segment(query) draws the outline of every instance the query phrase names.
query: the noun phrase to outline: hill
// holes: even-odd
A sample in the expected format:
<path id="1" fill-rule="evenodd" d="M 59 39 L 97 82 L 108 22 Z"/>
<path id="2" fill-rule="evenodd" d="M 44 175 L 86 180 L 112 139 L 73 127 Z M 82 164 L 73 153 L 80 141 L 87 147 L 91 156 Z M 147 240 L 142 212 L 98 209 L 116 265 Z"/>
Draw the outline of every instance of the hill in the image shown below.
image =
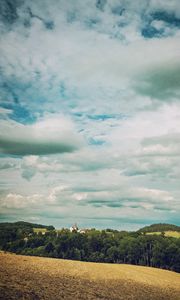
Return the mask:
<path id="1" fill-rule="evenodd" d="M 59 260 L 51 258 L 30 257 L 12 254 L 7 254 L 0 252 L 0 299 L 6 300 L 17 299 L 46 299 L 50 300 L 63 299 L 70 300 L 75 299 L 117 299 L 126 300 L 130 299 L 139 300 L 162 300 L 177 300 L 180 293 L 180 275 L 176 273 L 168 271 L 153 268 L 127 265 L 100 264 L 96 263 L 81 262 L 66 260 Z"/>
<path id="2" fill-rule="evenodd" d="M 153 224 L 149 226 L 146 226 L 138 230 L 138 232 L 145 232 L 143 233 L 152 232 L 158 232 L 173 231 L 180 232 L 180 226 L 178 226 L 171 224 L 161 223 L 157 223 L 159 224 Z"/>
<path id="3" fill-rule="evenodd" d="M 19 222 L 8 222 L 0 223 L 0 230 L 13 229 L 24 229 L 22 230 L 37 228 L 46 228 L 48 230 L 53 230 L 55 229 L 54 226 L 50 225 L 51 226 L 45 225 L 44 225 L 33 223 L 21 221 L 17 221 Z"/>

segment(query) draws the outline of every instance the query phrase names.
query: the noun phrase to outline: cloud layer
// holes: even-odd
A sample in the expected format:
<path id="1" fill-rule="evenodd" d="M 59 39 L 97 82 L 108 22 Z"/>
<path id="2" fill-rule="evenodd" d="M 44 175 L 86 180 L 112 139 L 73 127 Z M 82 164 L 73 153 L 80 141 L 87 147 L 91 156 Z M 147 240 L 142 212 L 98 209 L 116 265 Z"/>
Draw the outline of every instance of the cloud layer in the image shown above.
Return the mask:
<path id="1" fill-rule="evenodd" d="M 49 118 L 35 123 L 31 125 L 25 125 L 18 123 L 14 121 L 1 121 L 2 134 L 0 134 L 0 153 L 19 155 L 40 155 L 60 153 L 68 152 L 72 152 L 78 149 L 82 143 L 82 139 L 75 131 L 70 121 L 69 121 L 64 118 L 61 117 L 57 118 Z"/>
<path id="2" fill-rule="evenodd" d="M 134 1 L 114 0 L 69 0 L 22 1 L 0 0 L 0 67 L 1 73 L 0 86 L 1 90 L 0 101 L 0 165 L 1 181 L 0 204 L 2 220 L 14 220 L 23 219 L 51 223 L 58 227 L 71 225 L 75 221 L 83 226 L 125 228 L 133 229 L 145 224 L 160 221 L 178 223 L 179 218 L 180 138 L 180 56 L 179 52 L 180 42 L 180 8 L 178 0 L 167 1 L 143 0 Z"/>

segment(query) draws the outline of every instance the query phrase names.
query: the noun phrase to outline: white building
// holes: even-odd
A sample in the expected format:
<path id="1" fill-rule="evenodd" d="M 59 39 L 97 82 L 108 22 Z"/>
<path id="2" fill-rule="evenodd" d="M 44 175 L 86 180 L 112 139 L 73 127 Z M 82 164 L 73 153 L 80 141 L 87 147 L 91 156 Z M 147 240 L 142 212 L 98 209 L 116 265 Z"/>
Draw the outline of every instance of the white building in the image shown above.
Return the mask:
<path id="1" fill-rule="evenodd" d="M 74 225 L 70 227 L 70 232 L 78 232 L 78 228 L 76 222 Z"/>

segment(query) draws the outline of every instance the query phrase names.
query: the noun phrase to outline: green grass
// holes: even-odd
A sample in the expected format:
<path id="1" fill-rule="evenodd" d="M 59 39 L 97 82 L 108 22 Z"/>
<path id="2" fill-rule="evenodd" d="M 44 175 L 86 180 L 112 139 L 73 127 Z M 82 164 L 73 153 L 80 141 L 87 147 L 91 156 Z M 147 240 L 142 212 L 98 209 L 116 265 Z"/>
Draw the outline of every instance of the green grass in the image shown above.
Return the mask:
<path id="1" fill-rule="evenodd" d="M 180 232 L 176 231 L 166 231 L 164 232 L 166 237 L 171 237 L 180 238 Z M 147 232 L 149 233 L 145 233 L 148 235 L 161 235 L 161 232 Z"/>
<path id="2" fill-rule="evenodd" d="M 170 237 L 180 238 L 180 232 L 174 231 L 166 231 L 165 234 L 165 236 Z"/>
<path id="3" fill-rule="evenodd" d="M 33 230 L 35 233 L 39 233 L 39 232 L 43 233 L 47 232 L 47 229 L 45 228 L 33 228 Z"/>

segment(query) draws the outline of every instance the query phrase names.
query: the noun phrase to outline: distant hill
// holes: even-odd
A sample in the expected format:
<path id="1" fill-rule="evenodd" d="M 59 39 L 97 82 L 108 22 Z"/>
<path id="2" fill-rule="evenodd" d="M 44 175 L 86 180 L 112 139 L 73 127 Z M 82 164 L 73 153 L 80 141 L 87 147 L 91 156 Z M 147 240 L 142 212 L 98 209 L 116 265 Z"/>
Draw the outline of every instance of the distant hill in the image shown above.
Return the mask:
<path id="1" fill-rule="evenodd" d="M 0 223 L 0 230 L 7 229 L 29 229 L 33 230 L 34 228 L 38 229 L 38 228 L 42 229 L 41 228 L 48 230 L 55 230 L 55 227 L 51 225 L 45 225 L 33 223 L 22 221 L 18 221 L 16 222 L 6 222 Z M 155 232 L 172 231 L 176 231 L 180 232 L 180 226 L 175 225 L 171 224 L 163 223 L 157 223 L 159 224 L 154 224 L 147 226 L 144 227 L 138 230 L 137 232 L 142 232 L 146 233 L 151 232 Z M 118 230 L 108 229 L 105 231 L 116 233 L 118 233 Z M 120 231 L 125 233 L 127 232 L 125 231 Z M 128 235 L 128 230 L 127 233 Z"/>
<path id="2" fill-rule="evenodd" d="M 7 229 L 24 229 L 22 230 L 28 229 L 32 229 L 33 231 L 33 228 L 46 228 L 48 230 L 53 230 L 55 229 L 54 226 L 50 225 L 51 226 L 39 224 L 27 222 L 21 221 L 17 221 L 19 222 L 8 222 L 0 223 L 0 230 Z"/>
<path id="3" fill-rule="evenodd" d="M 153 224 L 149 226 L 146 226 L 138 230 L 138 232 L 148 233 L 149 232 L 159 232 L 172 231 L 176 231 L 180 232 L 180 226 L 178 226 L 171 224 L 161 223 L 157 223 L 159 224 Z"/>

